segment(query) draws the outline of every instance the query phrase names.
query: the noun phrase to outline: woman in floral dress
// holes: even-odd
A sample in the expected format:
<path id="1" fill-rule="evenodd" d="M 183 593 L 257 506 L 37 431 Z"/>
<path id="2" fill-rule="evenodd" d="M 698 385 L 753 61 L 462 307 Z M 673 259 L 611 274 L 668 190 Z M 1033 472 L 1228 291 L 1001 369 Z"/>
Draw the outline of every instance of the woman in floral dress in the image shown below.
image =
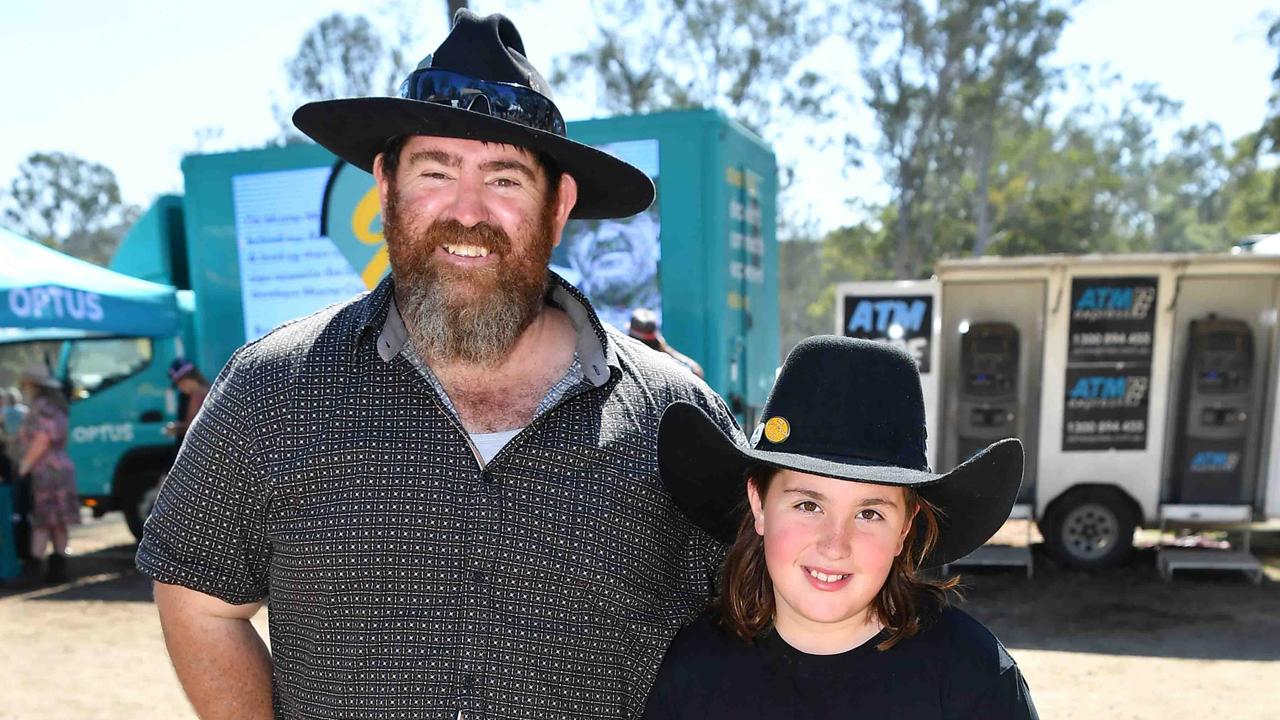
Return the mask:
<path id="1" fill-rule="evenodd" d="M 52 542 L 53 552 L 48 561 L 45 573 L 45 581 L 56 582 L 66 579 L 66 554 L 69 526 L 79 523 L 79 504 L 73 464 L 66 452 L 68 421 L 65 398 L 57 382 L 42 365 L 29 367 L 22 375 L 23 394 L 29 401 L 29 410 L 19 433 L 20 460 L 18 470 L 19 476 L 26 478 L 30 500 L 31 555 L 37 566 L 43 561 L 47 545 Z"/>

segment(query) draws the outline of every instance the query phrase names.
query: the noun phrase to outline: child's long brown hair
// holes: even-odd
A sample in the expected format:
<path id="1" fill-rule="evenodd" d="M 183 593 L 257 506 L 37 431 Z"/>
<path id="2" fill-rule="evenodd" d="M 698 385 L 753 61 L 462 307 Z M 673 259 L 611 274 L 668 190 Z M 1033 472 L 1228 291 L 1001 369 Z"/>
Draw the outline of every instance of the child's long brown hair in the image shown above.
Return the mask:
<path id="1" fill-rule="evenodd" d="M 936 544 L 939 531 L 938 510 L 911 488 L 904 488 L 907 516 L 912 523 L 904 541 L 904 549 L 894 560 L 885 583 L 872 603 L 872 611 L 889 632 L 889 637 L 877 645 L 878 650 L 886 650 L 919 632 L 924 620 L 945 606 L 959 581 L 958 577 L 936 580 L 917 576 L 920 564 Z M 741 522 L 734 542 L 728 551 L 722 576 L 719 603 L 719 620 L 725 627 L 749 642 L 772 625 L 776 608 L 773 587 L 766 563 L 763 538 L 755 532 L 754 521 L 749 505 L 744 502 Z M 770 467 L 758 467 L 748 472 L 747 477 L 763 500 L 778 469 Z"/>

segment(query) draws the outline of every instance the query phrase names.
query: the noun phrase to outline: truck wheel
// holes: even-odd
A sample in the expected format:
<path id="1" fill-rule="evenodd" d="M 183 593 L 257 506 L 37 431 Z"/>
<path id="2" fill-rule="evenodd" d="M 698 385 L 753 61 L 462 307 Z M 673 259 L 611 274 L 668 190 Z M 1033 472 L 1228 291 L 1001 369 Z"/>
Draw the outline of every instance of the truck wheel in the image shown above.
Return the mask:
<path id="1" fill-rule="evenodd" d="M 1056 560 L 1070 567 L 1086 570 L 1096 570 L 1119 566 L 1128 560 L 1132 552 L 1132 540 L 1136 522 L 1128 502 L 1121 494 L 1108 488 L 1090 487 L 1072 491 L 1054 503 L 1045 517 L 1042 529 L 1048 551 Z"/>
<path id="2" fill-rule="evenodd" d="M 143 538 L 144 525 L 153 508 L 161 486 L 168 473 L 163 473 L 156 478 L 155 482 L 135 487 L 123 500 L 122 510 L 128 527 L 130 531 L 139 542 Z"/>

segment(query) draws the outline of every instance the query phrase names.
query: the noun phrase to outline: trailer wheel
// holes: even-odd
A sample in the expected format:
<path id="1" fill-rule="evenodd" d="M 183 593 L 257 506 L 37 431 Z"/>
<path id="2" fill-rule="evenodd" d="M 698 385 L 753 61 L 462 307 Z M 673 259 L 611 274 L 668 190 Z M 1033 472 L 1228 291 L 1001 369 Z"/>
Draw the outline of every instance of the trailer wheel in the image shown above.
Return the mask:
<path id="1" fill-rule="evenodd" d="M 149 516 L 154 506 L 162 484 L 168 473 L 160 473 L 154 482 L 137 484 L 123 499 L 122 510 L 128 527 L 130 531 L 138 541 L 142 541 L 145 522 Z"/>
<path id="2" fill-rule="evenodd" d="M 1127 499 L 1112 489 L 1100 487 L 1087 487 L 1073 490 L 1053 504 L 1044 518 L 1043 533 L 1049 553 L 1061 563 L 1077 569 L 1095 570 L 1119 566 L 1128 560 L 1132 552 L 1132 540 L 1136 522 Z"/>

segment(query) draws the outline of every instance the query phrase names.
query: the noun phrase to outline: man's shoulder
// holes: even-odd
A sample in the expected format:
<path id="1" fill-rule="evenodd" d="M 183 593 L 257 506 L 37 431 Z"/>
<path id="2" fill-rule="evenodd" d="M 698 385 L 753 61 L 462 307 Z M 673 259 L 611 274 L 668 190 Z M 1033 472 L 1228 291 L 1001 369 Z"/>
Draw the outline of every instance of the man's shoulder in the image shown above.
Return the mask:
<path id="1" fill-rule="evenodd" d="M 371 293 L 366 292 L 351 299 L 331 305 L 305 316 L 284 323 L 257 339 L 250 341 L 236 351 L 224 372 L 235 373 L 258 372 L 274 370 L 297 369 L 314 360 L 330 362 L 343 353 L 352 351 L 370 314 L 368 305 L 375 299 Z"/>
<path id="2" fill-rule="evenodd" d="M 624 372 L 635 376 L 644 381 L 647 385 L 668 388 L 676 392 L 711 392 L 709 387 L 686 367 L 667 354 L 653 349 L 641 342 L 609 326 L 605 326 L 606 335 L 610 344 L 614 349 L 619 362 Z"/>
<path id="3" fill-rule="evenodd" d="M 634 339 L 611 328 L 606 328 L 608 340 L 614 349 L 624 377 L 629 381 L 634 392 L 654 400 L 659 413 L 676 401 L 690 402 L 702 408 L 726 430 L 740 431 L 735 420 L 720 396 L 685 366 L 665 353 L 654 350 Z"/>

